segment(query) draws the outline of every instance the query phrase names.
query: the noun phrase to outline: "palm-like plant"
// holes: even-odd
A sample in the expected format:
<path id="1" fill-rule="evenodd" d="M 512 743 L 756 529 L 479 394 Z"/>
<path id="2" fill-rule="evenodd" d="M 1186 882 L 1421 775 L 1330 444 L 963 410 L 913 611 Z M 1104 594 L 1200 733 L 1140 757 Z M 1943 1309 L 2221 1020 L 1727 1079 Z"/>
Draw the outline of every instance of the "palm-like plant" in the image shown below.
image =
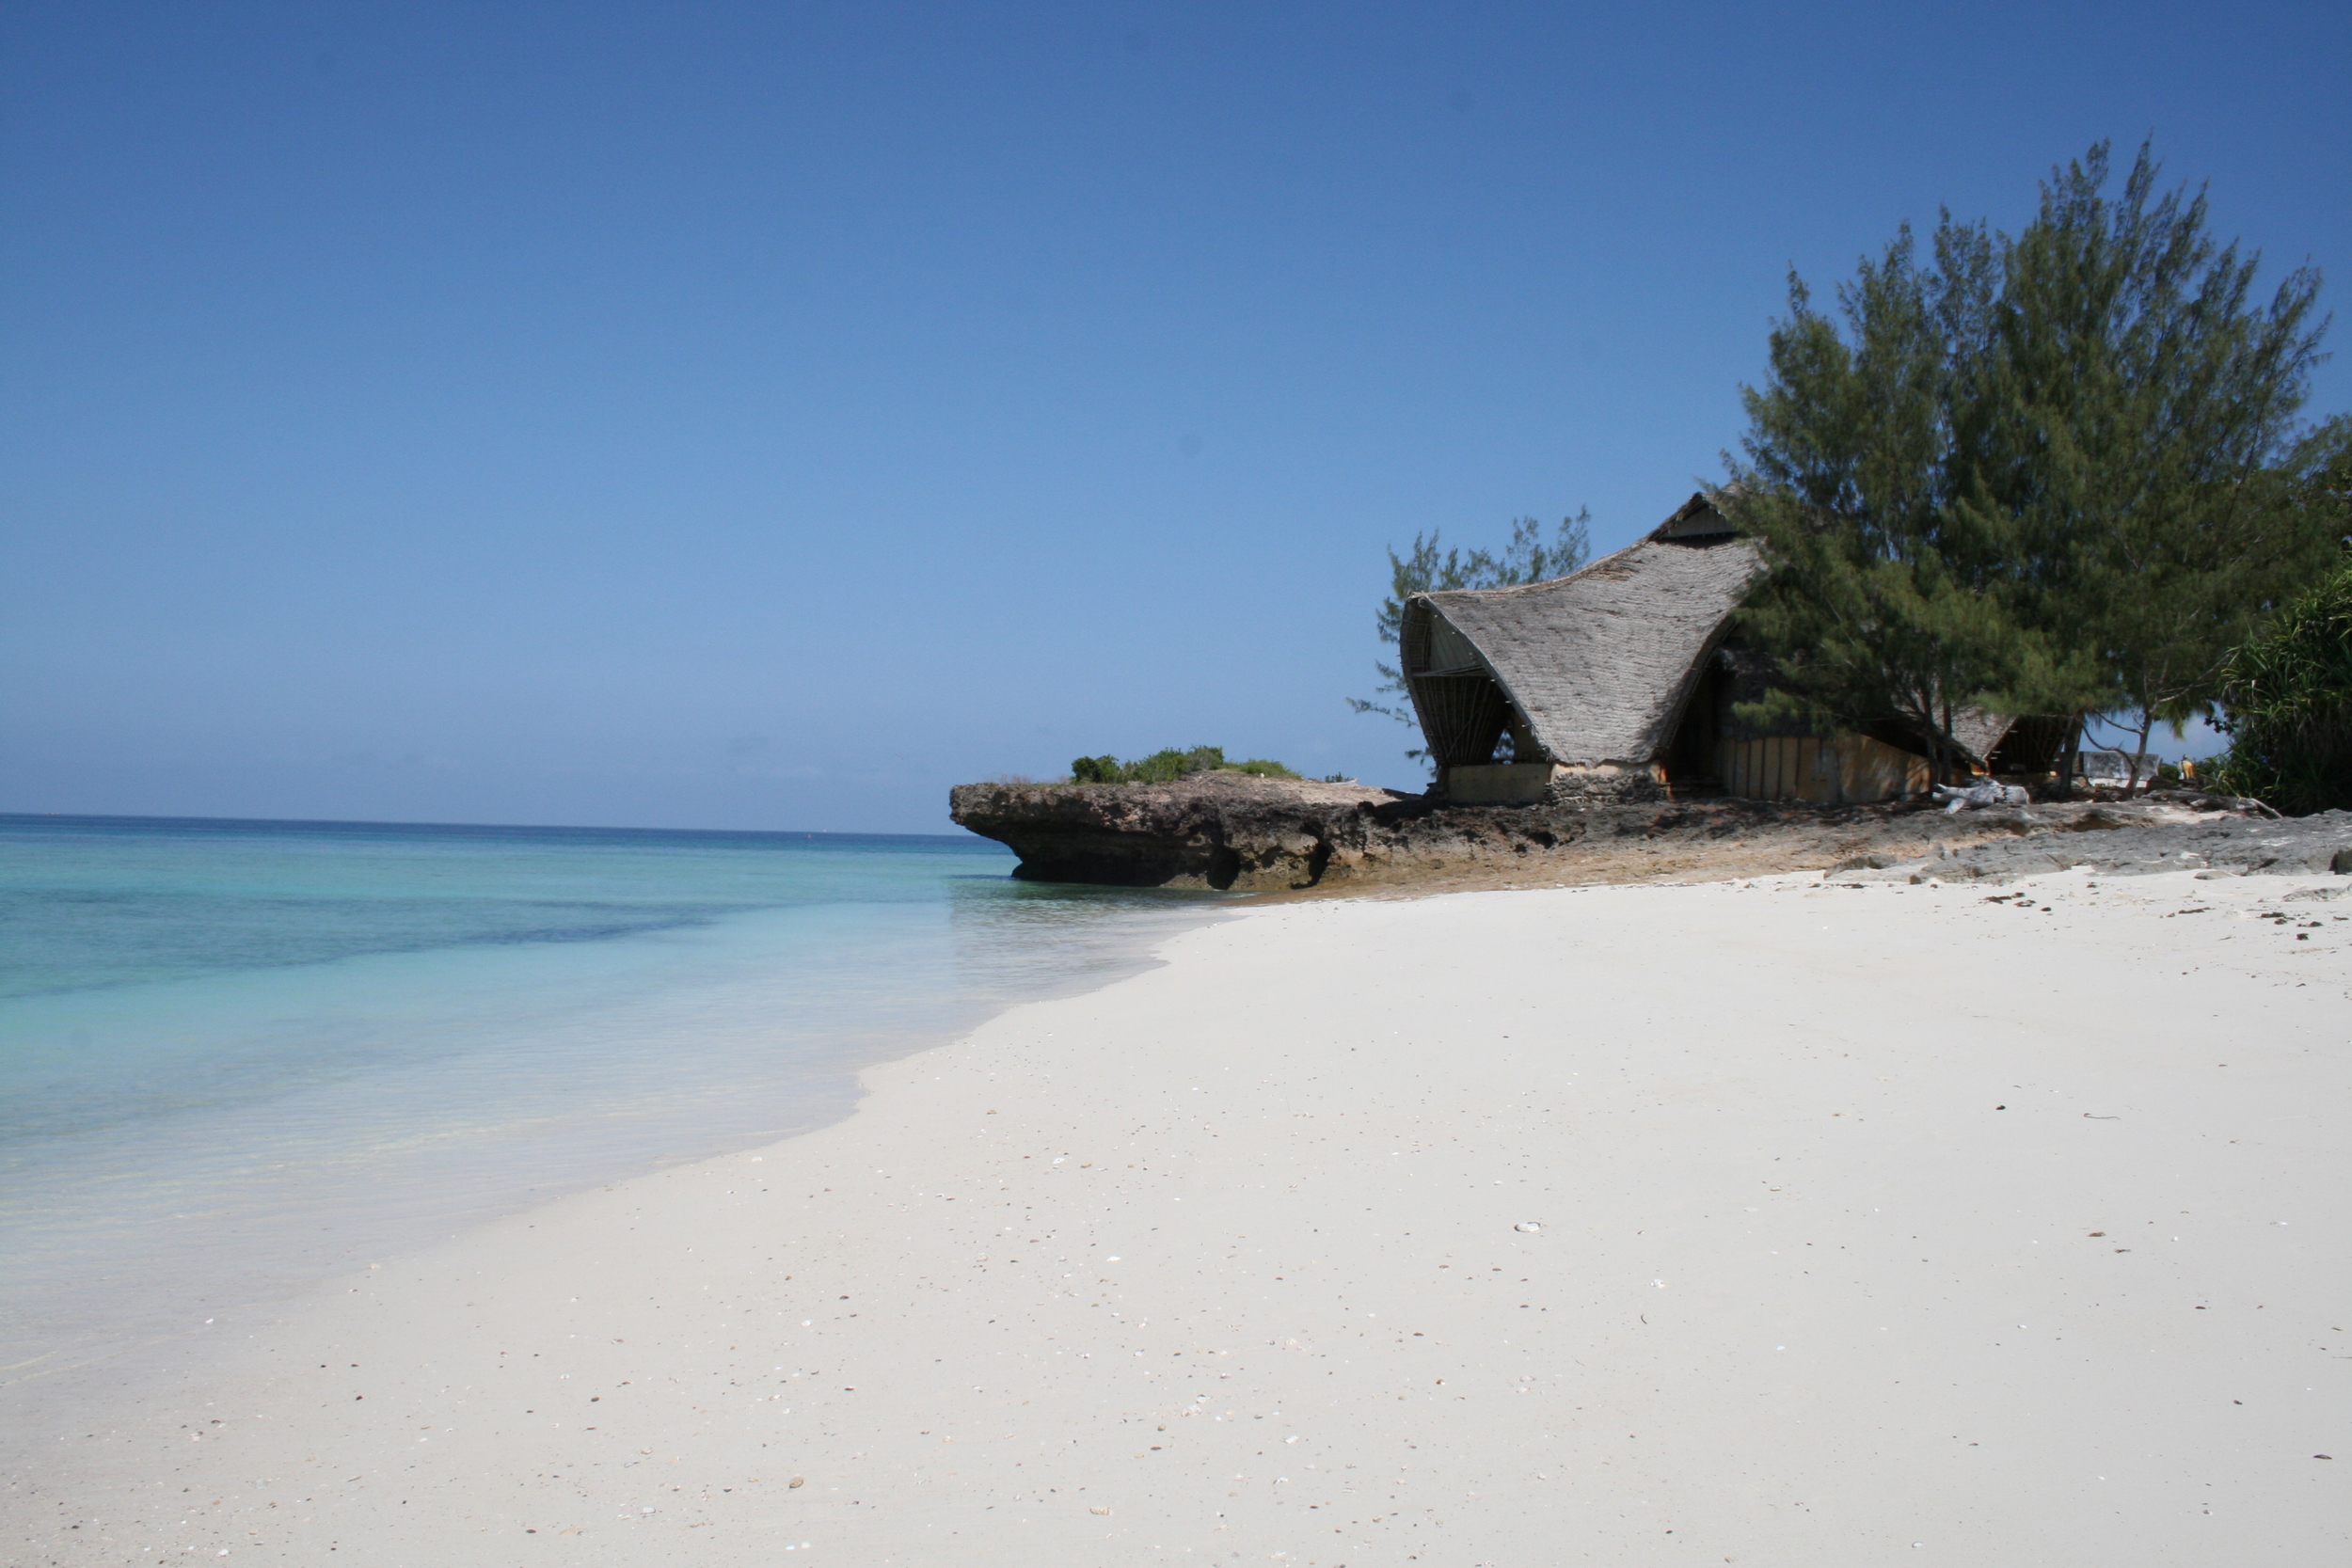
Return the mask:
<path id="1" fill-rule="evenodd" d="M 2286 607 L 2263 632 L 2234 651 L 2224 672 L 2222 727 L 2232 737 L 2231 749 L 2218 761 L 2218 781 L 2223 788 L 2265 800 L 2283 812 L 2299 815 L 2352 805 L 2352 556 L 2312 593 Z"/>

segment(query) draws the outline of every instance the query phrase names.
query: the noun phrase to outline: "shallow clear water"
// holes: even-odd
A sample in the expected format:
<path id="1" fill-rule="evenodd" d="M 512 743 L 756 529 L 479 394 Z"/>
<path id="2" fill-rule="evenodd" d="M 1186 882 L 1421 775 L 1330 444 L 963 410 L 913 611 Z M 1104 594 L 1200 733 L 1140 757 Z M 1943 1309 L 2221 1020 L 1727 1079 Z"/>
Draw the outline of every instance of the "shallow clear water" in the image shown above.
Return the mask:
<path id="1" fill-rule="evenodd" d="M 733 833 L 0 816 L 0 1383 L 41 1376 L 200 1323 L 208 1307 L 278 1295 L 342 1268 L 558 1193 L 818 1126 L 849 1109 L 858 1067 L 946 1038 L 1009 1002 L 1075 989 L 1136 966 L 1153 936 L 1215 916 L 1214 897 L 1016 883 L 1001 847 L 970 837 Z"/>

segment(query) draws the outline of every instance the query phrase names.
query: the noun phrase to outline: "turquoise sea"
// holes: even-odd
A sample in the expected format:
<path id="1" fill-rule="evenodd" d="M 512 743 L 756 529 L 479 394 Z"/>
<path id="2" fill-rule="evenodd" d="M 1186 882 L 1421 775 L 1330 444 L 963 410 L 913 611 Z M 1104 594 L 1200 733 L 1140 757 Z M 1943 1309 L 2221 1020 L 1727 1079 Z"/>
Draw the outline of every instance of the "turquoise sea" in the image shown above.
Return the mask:
<path id="1" fill-rule="evenodd" d="M 279 1297 L 328 1275 L 570 1190 L 774 1139 L 846 1114 L 859 1067 L 948 1038 L 1011 1002 L 1083 988 L 1141 966 L 1155 937 L 1216 916 L 1216 895 L 1042 886 L 1011 880 L 1009 854 L 977 837 L 681 832 L 0 816 L 0 1384 L 35 1380 L 183 1333 L 220 1307 Z"/>

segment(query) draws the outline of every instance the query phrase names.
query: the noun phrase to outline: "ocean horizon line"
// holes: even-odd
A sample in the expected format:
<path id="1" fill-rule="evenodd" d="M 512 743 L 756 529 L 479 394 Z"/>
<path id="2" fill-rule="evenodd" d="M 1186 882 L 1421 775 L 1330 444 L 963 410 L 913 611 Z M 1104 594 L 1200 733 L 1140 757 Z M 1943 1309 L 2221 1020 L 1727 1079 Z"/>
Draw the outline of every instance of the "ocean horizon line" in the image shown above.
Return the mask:
<path id="1" fill-rule="evenodd" d="M 260 817 L 56 812 L 0 811 L 0 827 L 15 824 L 139 825 L 185 829 L 319 830 L 344 829 L 404 832 L 507 833 L 653 835 L 700 839 L 766 839 L 883 841 L 915 843 L 994 845 L 994 841 L 962 829 L 950 834 L 858 831 L 727 828 L 688 828 L 596 824 L 449 822 L 345 818 Z"/>

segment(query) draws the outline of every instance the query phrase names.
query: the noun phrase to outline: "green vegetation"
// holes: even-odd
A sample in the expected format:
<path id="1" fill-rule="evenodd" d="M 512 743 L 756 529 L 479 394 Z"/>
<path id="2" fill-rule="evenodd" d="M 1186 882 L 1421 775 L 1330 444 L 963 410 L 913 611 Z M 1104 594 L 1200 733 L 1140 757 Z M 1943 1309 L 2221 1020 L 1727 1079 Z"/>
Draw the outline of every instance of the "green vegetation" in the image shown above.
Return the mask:
<path id="1" fill-rule="evenodd" d="M 1944 215 L 1923 263 L 1907 228 L 1837 293 L 1842 331 L 1792 276 L 1789 316 L 1772 331 L 1767 384 L 1742 390 L 1751 425 L 1719 504 L 1763 546 L 1773 574 L 1743 616 L 1748 633 L 1777 657 L 1786 685 L 1745 716 L 1833 729 L 1899 716 L 1928 736 L 1939 774 L 1949 776 L 1951 724 L 1962 708 L 2068 715 L 2070 753 L 2086 721 L 2117 714 L 2144 752 L 2152 726 L 2214 711 L 2230 652 L 2316 574 L 2343 537 L 2343 518 L 2309 502 L 2312 483 L 2345 443 L 2341 422 L 2297 439 L 2296 420 L 2326 323 L 2314 317 L 2317 274 L 2293 271 L 2265 304 L 2250 298 L 2257 259 L 2207 235 L 2204 196 L 2157 192 L 2158 166 L 2143 147 L 2117 199 L 2107 197 L 2108 148 L 2103 143 L 2045 182 L 2035 218 L 2014 238 Z"/>
<path id="2" fill-rule="evenodd" d="M 1075 758 L 1072 765 L 1072 783 L 1084 784 L 1166 783 L 1206 771 L 1232 771 L 1276 779 L 1297 779 L 1302 776 L 1279 762 L 1263 759 L 1229 762 L 1220 747 L 1201 746 L 1185 751 L 1165 749 L 1139 759 L 1122 762 L 1111 755 Z"/>
<path id="3" fill-rule="evenodd" d="M 1375 615 L 1379 640 L 1394 647 L 1399 641 L 1404 606 L 1413 595 L 1435 591 L 1504 587 L 1565 577 L 1580 569 L 1589 560 L 1589 511 L 1581 510 L 1557 524 L 1548 544 L 1535 518 L 1522 517 L 1513 522 L 1510 544 L 1498 555 L 1480 549 L 1447 548 L 1440 554 L 1438 531 L 1415 537 L 1409 553 L 1401 557 L 1391 547 L 1388 551 L 1392 589 Z M 1406 682 L 1398 668 L 1376 660 L 1375 669 L 1381 680 L 1374 699 L 1346 698 L 1355 712 L 1379 714 L 1408 725 L 1417 725 Z M 1426 753 L 1416 748 L 1406 754 L 1420 759 Z"/>
<path id="4" fill-rule="evenodd" d="M 2218 725 L 2233 737 L 2230 750 L 2213 764 L 2217 786 L 2232 793 L 2256 797 L 2291 815 L 2352 807 L 2352 556 L 2313 592 L 2287 606 L 2263 632 L 2233 652 L 2224 670 L 2221 701 L 2226 711 Z"/>

